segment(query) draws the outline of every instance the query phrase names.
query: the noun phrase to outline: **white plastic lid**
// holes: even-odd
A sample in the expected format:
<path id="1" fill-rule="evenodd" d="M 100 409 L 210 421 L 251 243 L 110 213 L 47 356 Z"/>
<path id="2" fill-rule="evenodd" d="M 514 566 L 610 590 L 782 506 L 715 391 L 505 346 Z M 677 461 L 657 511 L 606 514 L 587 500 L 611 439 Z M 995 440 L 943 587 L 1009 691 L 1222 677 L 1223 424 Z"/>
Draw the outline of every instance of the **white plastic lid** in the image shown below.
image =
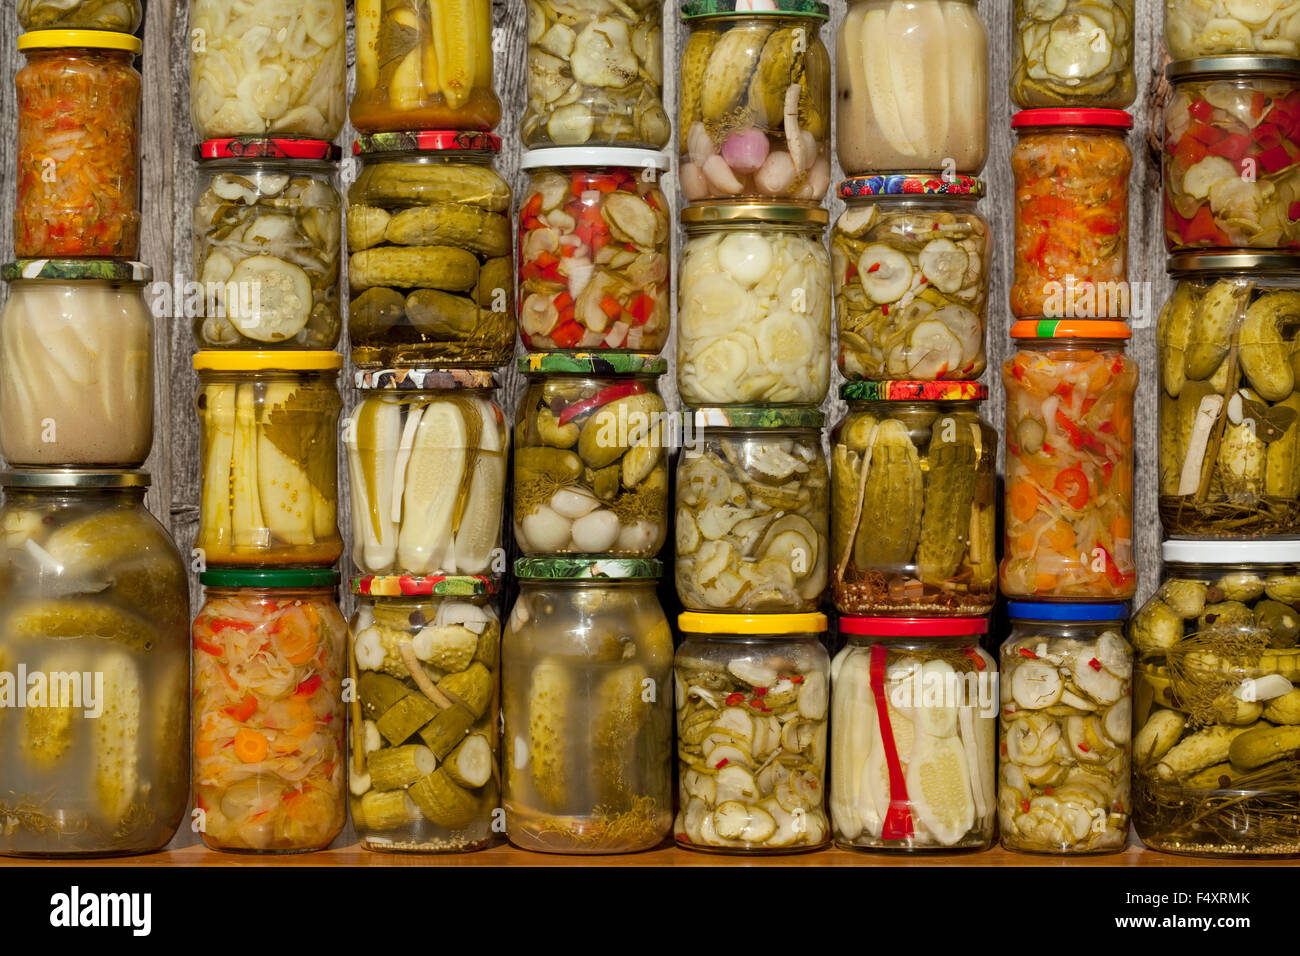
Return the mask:
<path id="1" fill-rule="evenodd" d="M 1164 562 L 1194 564 L 1300 564 L 1300 538 L 1283 539 L 1231 540 L 1167 540 L 1161 545 Z"/>
<path id="2" fill-rule="evenodd" d="M 669 170 L 669 157 L 665 152 L 631 148 L 561 147 L 536 149 L 524 152 L 520 162 L 520 169 L 578 167 L 611 167 L 645 169 Z"/>

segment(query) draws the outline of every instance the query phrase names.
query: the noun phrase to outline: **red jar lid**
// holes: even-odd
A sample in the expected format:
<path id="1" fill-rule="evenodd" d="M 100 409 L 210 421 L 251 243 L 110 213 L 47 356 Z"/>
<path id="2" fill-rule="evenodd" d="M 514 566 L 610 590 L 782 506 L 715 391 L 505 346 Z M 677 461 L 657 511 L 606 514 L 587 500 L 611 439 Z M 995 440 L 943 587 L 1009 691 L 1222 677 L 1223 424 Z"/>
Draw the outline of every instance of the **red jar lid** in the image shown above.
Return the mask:
<path id="1" fill-rule="evenodd" d="M 950 637 L 983 635 L 988 632 L 988 619 L 984 617 L 957 617 L 947 618 L 871 617 L 842 616 L 839 620 L 839 628 L 842 633 L 866 636 L 895 637 Z"/>
<path id="2" fill-rule="evenodd" d="M 1134 122 L 1132 116 L 1124 110 L 1095 108 L 1089 109 L 1048 108 L 1044 109 L 1030 109 L 1021 111 L 1014 116 L 1011 123 L 1013 129 L 1029 127 L 1074 126 L 1093 126 L 1127 130 L 1132 129 Z"/>
<path id="3" fill-rule="evenodd" d="M 328 141 L 308 139 L 251 137 L 232 137 L 204 141 L 198 148 L 199 159 L 270 159 L 337 160 L 341 154 L 340 150 Z"/>
<path id="4" fill-rule="evenodd" d="M 379 153 L 447 151 L 474 151 L 499 152 L 502 144 L 500 137 L 488 132 L 457 130 L 420 130 L 414 131 L 385 132 L 359 135 L 353 145 L 353 155 L 365 155 Z"/>

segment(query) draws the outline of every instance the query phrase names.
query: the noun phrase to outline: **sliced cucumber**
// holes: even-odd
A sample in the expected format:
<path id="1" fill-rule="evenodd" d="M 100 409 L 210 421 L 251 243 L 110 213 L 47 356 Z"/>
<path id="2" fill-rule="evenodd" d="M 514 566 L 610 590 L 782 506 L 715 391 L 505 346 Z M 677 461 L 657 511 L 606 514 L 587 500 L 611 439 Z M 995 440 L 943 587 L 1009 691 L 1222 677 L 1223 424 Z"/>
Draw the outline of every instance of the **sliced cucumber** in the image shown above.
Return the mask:
<path id="1" fill-rule="evenodd" d="M 313 304 L 311 283 L 306 273 L 299 267 L 273 256 L 255 256 L 244 260 L 234 269 L 228 281 L 238 287 L 243 283 L 249 283 L 250 291 L 246 302 L 243 294 L 231 298 L 229 316 L 233 325 L 246 337 L 261 342 L 279 342 L 294 337 L 307 324 Z"/>

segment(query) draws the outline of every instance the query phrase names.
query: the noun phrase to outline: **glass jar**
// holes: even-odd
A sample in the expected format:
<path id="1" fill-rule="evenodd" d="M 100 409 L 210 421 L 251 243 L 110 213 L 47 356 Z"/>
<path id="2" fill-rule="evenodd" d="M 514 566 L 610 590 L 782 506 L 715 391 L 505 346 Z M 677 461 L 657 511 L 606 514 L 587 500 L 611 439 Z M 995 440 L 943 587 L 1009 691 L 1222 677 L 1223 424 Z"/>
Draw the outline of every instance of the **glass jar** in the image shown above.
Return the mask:
<path id="1" fill-rule="evenodd" d="M 1161 378 L 1159 438 L 1159 509 L 1166 536 L 1274 536 L 1300 533 L 1300 467 L 1296 466 L 1300 427 L 1294 423 L 1300 411 L 1300 387 L 1296 380 L 1297 314 L 1300 292 L 1294 256 L 1241 254 L 1177 255 L 1168 266 L 1177 279 L 1176 290 L 1161 315 L 1156 335 Z"/>
<path id="2" fill-rule="evenodd" d="M 819 639 L 827 631 L 827 618 L 820 613 L 746 615 L 685 613 L 678 620 L 684 638 L 675 656 L 679 784 L 679 810 L 674 827 L 677 845 L 697 850 L 761 854 L 787 853 L 818 849 L 828 844 L 830 836 L 824 805 L 826 769 L 830 660 Z"/>
<path id="3" fill-rule="evenodd" d="M 1002 379 L 1006 391 L 1005 546 L 1000 571 L 1001 592 L 1011 599 L 1115 602 L 1134 596 L 1137 578 L 1133 554 L 1134 465 L 1133 418 L 1138 366 L 1123 350 L 1131 332 L 1120 322 L 1017 322 L 1011 331 L 1018 351 L 1003 364 Z"/>
<path id="4" fill-rule="evenodd" d="M 527 5 L 527 99 L 520 132 L 525 147 L 631 146 L 659 150 L 671 136 L 670 122 L 662 103 L 663 55 L 661 0 L 633 0 L 616 4 L 571 3 L 566 0 L 536 0 Z"/>
<path id="5" fill-rule="evenodd" d="M 802 201 L 812 205 L 821 202 L 830 184 L 831 62 L 818 30 L 829 17 L 829 5 L 819 0 L 773 0 L 763 6 L 720 3 L 715 0 L 686 0 L 681 13 L 690 35 L 682 54 L 679 122 L 680 184 L 686 202 L 736 199 Z"/>
<path id="6" fill-rule="evenodd" d="M 664 154 L 632 149 L 552 149 L 524 153 L 520 166 L 528 172 L 528 189 L 519 214 L 519 327 L 523 346 L 530 351 L 571 350 L 659 352 L 669 336 L 671 232 L 669 203 L 658 182 L 669 161 Z"/>
<path id="7" fill-rule="evenodd" d="M 352 505 L 353 563 L 363 574 L 474 575 L 505 571 L 501 545 L 509 433 L 495 395 L 494 373 L 484 370 L 409 370 L 357 371 L 354 383 L 362 392 L 359 404 L 343 424 L 343 440 L 348 456 Z"/>
<path id="8" fill-rule="evenodd" d="M 683 606 L 691 611 L 728 611 L 792 613 L 817 611 L 826 586 L 829 561 L 830 481 L 821 439 L 824 414 L 809 408 L 736 407 L 704 408 L 685 413 L 693 425 L 693 441 L 686 441 L 678 462 L 676 489 L 676 589 Z"/>
<path id="9" fill-rule="evenodd" d="M 85 30 L 114 32 L 126 34 L 135 33 L 142 21 L 142 0 L 18 0 L 18 19 L 24 31 L 55 30 Z"/>
<path id="10" fill-rule="evenodd" d="M 363 847 L 375 851 L 460 852 L 482 849 L 494 842 L 494 816 L 499 803 L 499 677 L 501 626 L 490 597 L 496 590 L 489 577 L 400 576 L 355 578 L 351 590 L 361 597 L 352 627 L 358 694 L 351 708 L 350 808 Z"/>
<path id="11" fill-rule="evenodd" d="M 1134 66 L 1134 0 L 1068 0 L 1043 3 L 1032 0 L 1015 0 L 1013 16 L 1011 98 L 1021 108 L 1050 107 L 1123 108 L 1132 104 L 1137 96 Z"/>
<path id="12" fill-rule="evenodd" d="M 195 543 L 207 565 L 264 566 L 333 565 L 344 549 L 337 525 L 337 424 L 342 402 L 335 381 L 343 358 L 334 352 L 206 352 L 198 352 L 192 361 L 200 376 L 196 402 L 200 425 L 201 479 L 200 523 Z"/>
<path id="13" fill-rule="evenodd" d="M 1011 120 L 1018 137 L 1010 160 L 1015 179 L 1015 228 L 1014 279 L 1009 297 L 1014 317 L 1102 319 L 1127 317 L 1133 308 L 1127 280 L 1128 234 L 1128 183 L 1133 159 L 1124 135 L 1133 125 L 1132 117 L 1122 110 L 1024 110 Z"/>
<path id="14" fill-rule="evenodd" d="M 347 230 L 352 294 L 348 329 L 354 364 L 365 367 L 497 367 L 508 363 L 514 351 L 514 272 L 510 217 L 511 189 L 491 165 L 502 144 L 494 135 L 443 131 L 365 135 L 357 142 L 363 168 L 348 193 Z"/>
<path id="15" fill-rule="evenodd" d="M 850 380 L 882 380 L 976 379 L 986 366 L 985 337 L 991 249 L 990 227 L 974 208 L 984 193 L 984 181 L 970 177 L 942 178 L 898 175 L 850 178 L 839 185 L 839 194 L 848 206 L 832 229 L 831 245 L 841 372 Z"/>
<path id="16" fill-rule="evenodd" d="M 74 466 L 134 468 L 146 461 L 153 442 L 153 319 L 144 290 L 153 273 L 142 263 L 76 260 L 34 260 L 0 266 L 0 276 L 10 284 L 10 295 L 0 315 L 0 450 L 8 464 L 23 467 Z"/>
<path id="17" fill-rule="evenodd" d="M 733 206 L 693 206 L 681 212 L 686 236 L 678 292 L 677 383 L 682 401 L 688 405 L 821 404 L 829 389 L 831 363 L 831 268 L 824 238 L 827 213 L 821 208 L 750 204 Z"/>
<path id="18" fill-rule="evenodd" d="M 529 382 L 517 411 L 514 439 L 513 522 L 517 546 L 526 555 L 569 554 L 615 554 L 619 556 L 649 558 L 658 553 L 666 538 L 668 490 L 667 450 L 672 440 L 667 409 L 658 391 L 657 378 L 666 371 L 666 362 L 653 356 L 624 354 L 590 356 L 536 354 L 519 359 L 518 369 Z"/>
<path id="19" fill-rule="evenodd" d="M 829 803 L 836 844 L 841 847 L 908 852 L 990 848 L 995 838 L 998 687 L 997 662 L 978 645 L 989 624 L 985 618 L 840 618 L 839 629 L 848 642 L 831 663 L 833 735 L 831 745 L 832 776 Z"/>
<path id="20" fill-rule="evenodd" d="M 348 626 L 334 599 L 339 572 L 327 569 L 240 570 L 208 570 L 199 575 L 207 594 L 193 625 L 193 683 L 194 785 L 197 828 L 208 848 L 229 851 L 286 853 L 324 849 L 341 831 L 346 821 L 343 679 L 346 673 Z"/>
<path id="21" fill-rule="evenodd" d="M 492 130 L 501 119 L 501 106 L 493 87 L 492 0 L 441 0 L 435 3 L 422 3 L 417 0 L 358 0 L 356 7 L 356 90 L 349 109 L 352 125 L 362 133 L 431 129 Z"/>
<path id="22" fill-rule="evenodd" d="M 979 417 L 977 404 L 988 397 L 987 387 L 975 382 L 899 382 L 846 383 L 840 393 L 849 406 L 846 417 L 832 433 L 832 581 L 835 606 L 846 614 L 981 615 L 991 612 L 996 598 L 996 431 Z"/>
<path id="23" fill-rule="evenodd" d="M 579 854 L 635 852 L 656 847 L 671 830 L 672 681 L 672 631 L 655 595 L 660 561 L 585 559 L 520 559 L 514 566 L 521 590 L 505 631 L 502 652 L 504 806 L 509 842 L 528 850 Z"/>
<path id="24" fill-rule="evenodd" d="M 927 172 L 940 170 L 978 175 L 988 156 L 989 59 L 986 28 L 978 16 L 975 0 L 851 0 L 838 34 L 837 122 L 836 143 L 841 166 L 847 175 L 900 171 Z"/>
<path id="25" fill-rule="evenodd" d="M 188 590 L 185 567 L 169 535 L 143 505 L 149 478 L 143 472 L 59 470 L 3 473 L 5 500 L 0 516 L 4 545 L 0 597 L 5 619 L 0 641 L 0 854 L 24 856 L 128 855 L 158 851 L 172 838 L 187 811 L 189 748 Z"/>
<path id="26" fill-rule="evenodd" d="M 1295 541 L 1165 541 L 1163 585 L 1130 621 L 1129 637 L 1138 654 L 1134 692 L 1134 824 L 1146 846 L 1164 852 L 1209 856 L 1292 856 L 1300 854 L 1300 812 L 1294 799 L 1300 783 L 1300 730 L 1300 656 L 1296 644 L 1300 629 L 1300 544 Z"/>
<path id="27" fill-rule="evenodd" d="M 292 136 L 323 140 L 333 140 L 343 126 L 346 70 L 346 15 L 344 0 L 311 0 L 295 3 L 278 3 L 273 0 L 191 0 L 189 22 L 191 119 L 198 140 L 232 137 Z"/>
<path id="28" fill-rule="evenodd" d="M 325 142 L 309 140 L 218 140 L 202 143 L 193 214 L 194 270 L 204 289 L 204 306 L 192 320 L 198 348 L 285 349 L 331 349 L 337 344 L 342 328 L 339 299 L 341 232 L 341 200 L 334 181 L 338 149 Z"/>
<path id="29" fill-rule="evenodd" d="M 53 30 L 22 34 L 18 46 L 27 62 L 17 75 L 17 191 L 14 218 L 14 249 L 17 258 L 86 257 L 136 259 L 139 253 L 139 122 L 142 80 L 132 63 L 141 50 L 141 40 L 127 34 Z"/>
<path id="30" fill-rule="evenodd" d="M 1012 631 L 1001 649 L 1001 711 L 999 737 L 998 815 L 1002 846 L 1015 851 L 1074 855 L 1122 851 L 1126 847 L 1131 806 L 1130 795 L 1133 653 L 1122 635 L 1127 606 L 1012 602 L 1008 607 Z"/>
<path id="31" fill-rule="evenodd" d="M 1260 0 L 1244 5 L 1227 0 L 1165 0 L 1165 40 L 1171 55 L 1175 60 L 1232 53 L 1290 56 L 1300 55 L 1300 37 L 1290 0 Z"/>
<path id="32" fill-rule="evenodd" d="M 1198 249 L 1300 250 L 1300 132 L 1292 117 L 1300 113 L 1300 59 L 1235 56 L 1173 62 L 1166 71 L 1175 91 L 1165 110 L 1163 143 L 1164 219 L 1166 246 L 1170 252 Z"/>

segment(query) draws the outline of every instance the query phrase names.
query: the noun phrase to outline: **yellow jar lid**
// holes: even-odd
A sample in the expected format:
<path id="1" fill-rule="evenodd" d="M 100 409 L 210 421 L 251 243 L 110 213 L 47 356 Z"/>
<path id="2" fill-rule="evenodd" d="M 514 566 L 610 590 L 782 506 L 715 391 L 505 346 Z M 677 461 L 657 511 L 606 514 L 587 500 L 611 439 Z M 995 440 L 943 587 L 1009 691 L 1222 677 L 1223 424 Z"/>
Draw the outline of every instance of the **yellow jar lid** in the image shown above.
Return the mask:
<path id="1" fill-rule="evenodd" d="M 279 351 L 205 350 L 196 353 L 193 358 L 193 368 L 199 371 L 336 371 L 342 368 L 343 356 L 333 351 Z"/>
<path id="2" fill-rule="evenodd" d="M 687 633 L 748 635 L 776 635 L 826 632 L 828 625 L 827 616 L 821 612 L 750 615 L 727 613 L 683 612 L 678 619 L 679 630 Z"/>
<path id="3" fill-rule="evenodd" d="M 140 39 L 130 34 L 106 31 L 86 30 L 42 30 L 22 34 L 17 40 L 17 49 L 21 51 L 37 49 L 79 48 L 119 50 L 140 54 L 143 48 Z"/>

